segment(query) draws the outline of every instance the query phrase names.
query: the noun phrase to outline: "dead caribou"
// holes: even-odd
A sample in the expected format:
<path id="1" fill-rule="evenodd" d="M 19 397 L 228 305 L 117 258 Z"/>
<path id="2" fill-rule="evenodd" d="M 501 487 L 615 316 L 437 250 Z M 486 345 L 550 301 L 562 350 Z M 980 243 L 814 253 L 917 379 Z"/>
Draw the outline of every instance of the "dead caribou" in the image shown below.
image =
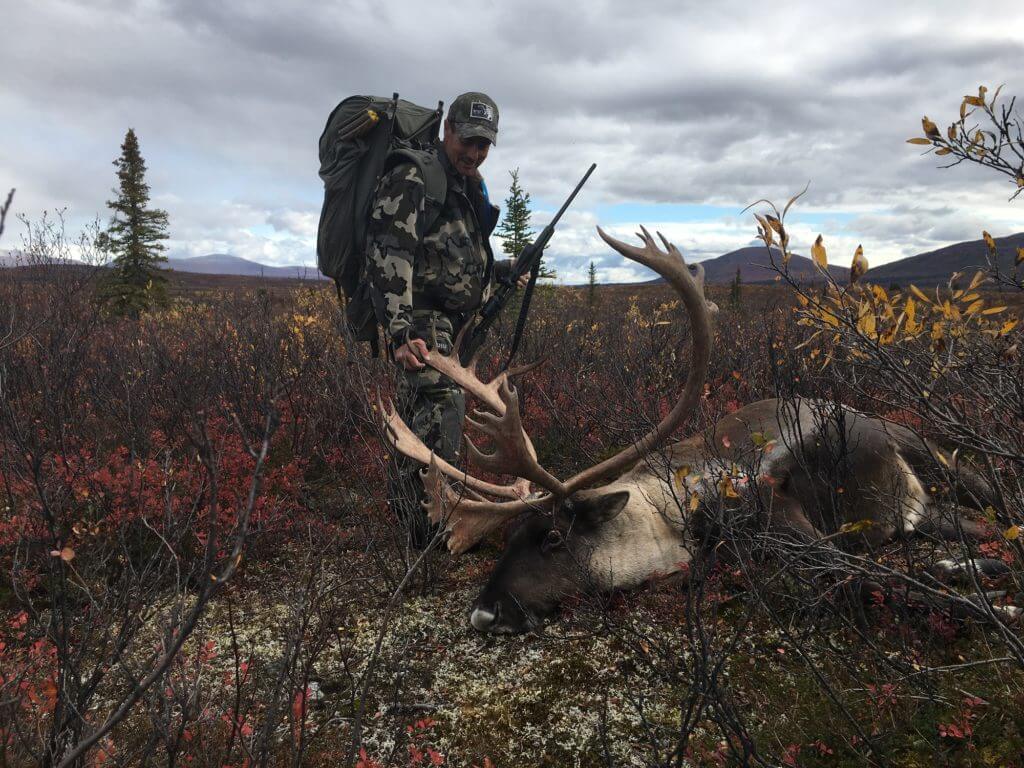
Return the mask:
<path id="1" fill-rule="evenodd" d="M 746 492 L 756 493 L 769 515 L 771 529 L 808 542 L 829 540 L 853 524 L 870 543 L 925 530 L 949 538 L 981 536 L 983 527 L 933 504 L 928 477 L 938 459 L 957 471 L 960 505 L 977 508 L 996 502 L 980 475 L 903 427 L 844 407 L 807 400 L 786 403 L 770 399 L 750 404 L 720 421 L 709 435 L 699 434 L 663 448 L 666 439 L 694 412 L 702 392 L 712 345 L 711 317 L 716 308 L 705 300 L 703 270 L 699 264 L 689 267 L 677 249 L 663 238 L 664 252 L 644 229 L 642 249 L 613 239 L 598 228 L 599 235 L 617 252 L 660 273 L 680 295 L 692 327 L 691 367 L 673 408 L 647 435 L 610 458 L 562 482 L 541 467 L 521 423 L 518 401 L 505 373 L 486 385 L 475 375 L 475 362 L 462 367 L 456 350 L 446 356 L 433 352 L 426 362 L 459 383 L 489 408 L 466 421 L 492 441 L 493 453 L 483 453 L 467 439 L 467 449 L 474 464 L 492 472 L 519 478 L 508 487 L 479 480 L 433 456 L 390 408 L 386 426 L 397 449 L 423 463 L 429 516 L 449 531 L 448 550 L 461 553 L 509 519 L 533 511 L 515 533 L 471 611 L 471 626 L 485 633 L 516 633 L 532 629 L 556 610 L 562 598 L 589 586 L 605 590 L 633 587 L 649 579 L 678 571 L 698 553 L 692 518 L 708 511 L 708 500 L 717 499 L 726 483 L 739 498 Z M 837 448 L 842 448 L 842 495 L 836 496 L 836 475 L 822 470 L 834 466 Z M 756 481 L 735 471 L 756 455 Z M 654 451 L 668 460 L 667 467 L 653 460 Z M 531 484 L 543 491 L 529 495 Z"/>

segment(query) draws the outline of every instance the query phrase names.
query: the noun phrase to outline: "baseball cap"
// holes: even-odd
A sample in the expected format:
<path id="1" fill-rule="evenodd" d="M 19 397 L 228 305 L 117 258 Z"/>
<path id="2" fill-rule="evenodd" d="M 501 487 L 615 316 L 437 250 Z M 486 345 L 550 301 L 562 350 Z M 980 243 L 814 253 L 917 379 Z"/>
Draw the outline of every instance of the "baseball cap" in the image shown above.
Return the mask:
<path id="1" fill-rule="evenodd" d="M 478 137 L 485 138 L 495 145 L 499 117 L 498 108 L 494 101 L 487 95 L 479 92 L 467 92 L 457 97 L 451 104 L 448 116 L 457 135 L 463 139 Z"/>

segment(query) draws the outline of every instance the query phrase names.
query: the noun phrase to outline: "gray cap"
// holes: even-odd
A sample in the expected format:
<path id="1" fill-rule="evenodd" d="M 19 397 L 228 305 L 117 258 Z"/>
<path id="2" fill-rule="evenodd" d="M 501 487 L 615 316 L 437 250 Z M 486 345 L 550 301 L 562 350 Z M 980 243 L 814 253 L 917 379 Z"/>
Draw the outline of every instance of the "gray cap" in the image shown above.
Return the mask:
<path id="1" fill-rule="evenodd" d="M 494 101 L 487 95 L 479 92 L 468 92 L 457 97 L 452 103 L 449 109 L 448 118 L 451 122 L 455 131 L 460 138 L 467 139 L 478 137 L 488 139 L 492 144 L 496 144 L 496 137 L 499 117 L 498 108 Z"/>

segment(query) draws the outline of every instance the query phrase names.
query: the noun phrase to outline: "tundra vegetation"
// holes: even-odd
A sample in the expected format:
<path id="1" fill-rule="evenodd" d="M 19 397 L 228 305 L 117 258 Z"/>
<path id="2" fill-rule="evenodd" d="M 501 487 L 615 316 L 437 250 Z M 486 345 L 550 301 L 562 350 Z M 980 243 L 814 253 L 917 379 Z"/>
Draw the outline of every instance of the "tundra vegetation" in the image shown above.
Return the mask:
<path id="1" fill-rule="evenodd" d="M 1024 300 L 1010 279 L 997 294 L 984 275 L 962 275 L 940 290 L 883 290 L 864 275 L 853 286 L 788 284 L 783 263 L 776 287 L 744 286 L 738 303 L 715 285 L 714 349 L 698 410 L 677 436 L 696 435 L 748 403 L 766 398 L 814 397 L 872 412 L 958 451 L 947 467 L 937 459 L 932 498 L 952 505 L 959 461 L 970 461 L 999 497 L 972 520 L 990 530 L 983 542 L 918 537 L 847 548 L 782 538 L 763 525 L 755 507 L 719 517 L 681 581 L 659 579 L 631 592 L 569 594 L 555 620 L 537 632 L 513 637 L 478 634 L 467 623 L 468 610 L 500 553 L 500 534 L 474 553 L 451 558 L 438 542 L 424 553 L 409 552 L 384 502 L 387 452 L 371 392 L 388 386 L 389 366 L 346 343 L 334 292 L 321 284 L 250 282 L 214 291 L 171 284 L 171 302 L 137 318 L 106 316 L 94 301 L 100 267 L 57 264 L 73 253 L 99 259 L 92 235 L 70 243 L 57 221 L 27 226 L 23 248 L 34 263 L 4 273 L 0 289 L 0 602 L 0 765 L 380 766 L 1019 765 L 1024 761 L 1024 652 L 1020 628 L 996 609 L 1020 604 L 1024 566 L 1020 529 L 1024 515 L 1024 396 L 1018 319 Z M 538 293 L 520 359 L 548 361 L 517 381 L 520 409 L 542 465 L 561 478 L 614 454 L 659 422 L 688 367 L 689 327 L 669 286 L 561 287 Z M 956 580 L 936 564 L 973 556 L 1000 560 L 1006 567 L 993 578 L 967 566 Z M 762 238 L 789 248 L 784 209 L 759 209 Z M 512 335 L 506 326 L 484 368 L 495 368 Z M 829 260 L 824 237 L 811 252 L 820 263 Z"/>

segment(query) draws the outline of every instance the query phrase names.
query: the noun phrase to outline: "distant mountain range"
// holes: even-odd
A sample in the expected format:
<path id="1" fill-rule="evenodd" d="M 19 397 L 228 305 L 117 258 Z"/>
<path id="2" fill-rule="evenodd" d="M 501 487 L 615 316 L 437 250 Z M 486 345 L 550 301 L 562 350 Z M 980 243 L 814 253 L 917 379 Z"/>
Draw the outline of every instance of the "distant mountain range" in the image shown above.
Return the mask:
<path id="1" fill-rule="evenodd" d="M 883 285 L 912 283 L 922 286 L 946 283 L 955 272 L 971 273 L 987 269 L 988 248 L 983 239 L 955 244 L 869 269 L 864 280 Z M 744 284 L 765 284 L 774 282 L 777 273 L 771 269 L 769 255 L 763 246 L 751 246 L 727 253 L 721 256 L 703 261 L 706 283 L 711 284 L 728 284 L 734 279 L 738 267 Z M 1017 249 L 1024 246 L 1024 232 L 995 239 L 998 264 L 1002 271 L 1013 272 Z M 790 275 L 800 281 L 821 281 L 821 275 L 810 259 L 794 254 L 788 266 Z M 849 280 L 849 267 L 830 264 L 829 272 L 840 284 Z M 774 263 L 781 265 L 781 253 L 773 248 Z"/>
<path id="2" fill-rule="evenodd" d="M 984 270 L 988 268 L 988 247 L 982 239 L 952 245 L 882 265 L 868 271 L 866 279 L 872 282 L 884 285 L 891 283 L 901 284 L 934 285 L 947 282 L 954 272 L 973 273 L 979 269 Z M 1001 271 L 1012 273 L 1018 248 L 1024 247 L 1024 232 L 995 239 L 997 259 Z"/>
<path id="3" fill-rule="evenodd" d="M 170 258 L 166 265 L 167 269 L 182 272 L 202 274 L 215 274 L 260 277 L 286 278 L 312 280 L 317 279 L 328 279 L 321 275 L 316 267 L 302 266 L 268 266 L 236 256 L 218 253 L 188 258 Z"/>
<path id="4" fill-rule="evenodd" d="M 970 272 L 986 268 L 988 248 L 982 239 L 955 244 L 872 268 L 868 272 L 866 280 L 885 285 L 914 283 L 920 285 L 934 285 L 947 282 L 954 272 Z M 202 274 L 313 280 L 325 279 L 314 266 L 269 266 L 228 254 L 209 254 L 197 257 L 168 259 L 167 268 L 178 272 Z M 732 281 L 739 269 L 742 282 L 746 284 L 766 284 L 774 282 L 776 274 L 770 267 L 768 251 L 762 246 L 750 246 L 702 262 L 708 284 L 726 284 Z M 1012 273 L 1018 248 L 1024 247 L 1024 232 L 995 239 L 999 268 Z M 789 274 L 801 281 L 821 280 L 821 276 L 811 260 L 801 255 L 794 254 L 789 264 Z M 25 264 L 25 256 L 17 251 L 0 251 L 0 268 Z M 838 282 L 849 280 L 849 267 L 834 265 L 828 269 Z M 781 255 L 777 249 L 772 249 L 775 262 L 781 265 Z"/>

